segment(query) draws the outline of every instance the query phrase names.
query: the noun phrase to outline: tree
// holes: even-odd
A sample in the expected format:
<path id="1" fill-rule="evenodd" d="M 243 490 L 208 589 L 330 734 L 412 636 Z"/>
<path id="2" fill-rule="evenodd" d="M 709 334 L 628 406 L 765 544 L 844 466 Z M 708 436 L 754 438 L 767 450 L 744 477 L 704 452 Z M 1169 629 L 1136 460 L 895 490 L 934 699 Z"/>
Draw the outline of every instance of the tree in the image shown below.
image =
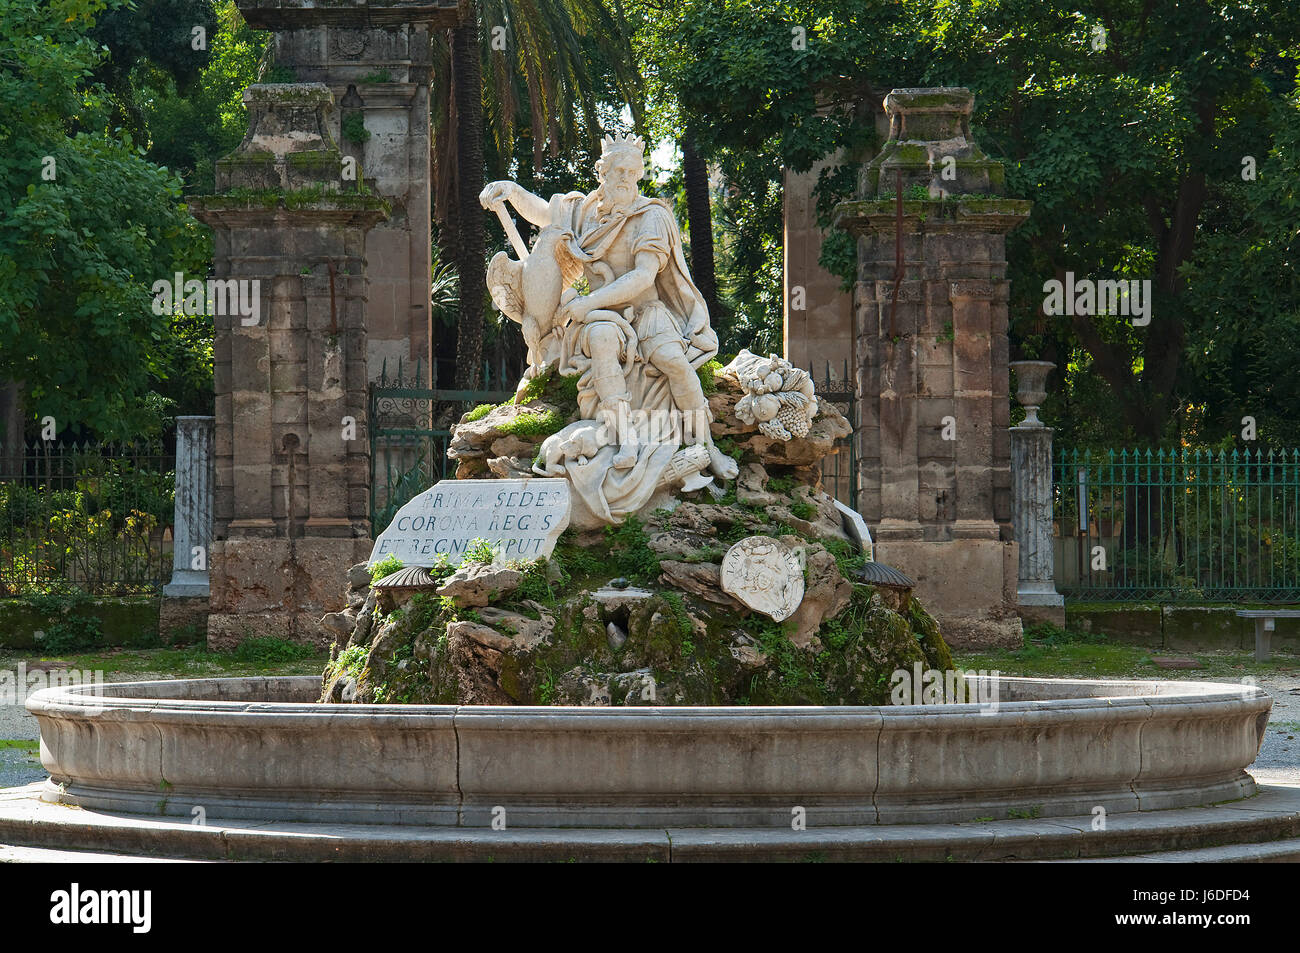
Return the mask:
<path id="1" fill-rule="evenodd" d="M 166 76 L 179 89 L 187 93 L 195 91 L 209 59 L 211 43 L 217 28 L 217 16 L 212 0 L 134 0 L 107 9 L 97 16 L 89 35 L 92 40 L 104 45 L 108 52 L 95 68 L 91 78 L 107 92 L 114 125 L 126 129 L 136 142 L 147 142 L 147 128 L 144 111 L 147 101 L 143 95 L 142 73 Z"/>
<path id="2" fill-rule="evenodd" d="M 634 47 L 647 75 L 647 96 L 652 128 L 664 135 L 688 128 L 695 154 L 721 171 L 725 184 L 716 209 L 719 306 L 715 315 L 724 353 L 744 347 L 779 351 L 782 335 L 782 168 L 804 171 L 839 147 L 858 148 L 875 139 L 869 111 L 858 104 L 875 96 L 869 79 L 885 68 L 904 75 L 897 63 L 900 5 L 842 0 L 773 4 L 759 0 L 704 0 L 692 5 L 640 0 L 633 7 L 640 13 Z M 846 236 L 838 245 L 848 257 L 853 249 Z M 691 209 L 692 228 L 703 212 Z M 698 239 L 692 230 L 692 255 Z"/>
<path id="3" fill-rule="evenodd" d="M 1008 159 L 1008 190 L 1036 201 L 1029 224 L 1010 237 L 1014 309 L 1023 315 L 1042 315 L 1042 282 L 1064 274 L 1151 280 L 1155 298 L 1150 326 L 1135 327 L 1123 317 L 1076 315 L 1051 319 L 1055 336 L 1068 335 L 1115 396 L 1127 433 L 1145 445 L 1176 439 L 1183 425 L 1187 391 L 1183 368 L 1198 292 L 1188 272 L 1208 237 L 1240 208 L 1234 193 L 1243 155 L 1267 151 L 1276 115 L 1269 105 L 1291 87 L 1300 37 L 1300 19 L 1293 4 L 1268 0 L 1260 3 L 1216 6 L 1202 1 L 1167 5 L 1090 4 L 1081 12 L 1067 4 L 998 3 L 975 9 L 937 8 L 931 26 L 937 56 L 923 77 L 928 84 L 958 81 L 976 90 L 985 148 Z"/>
<path id="4" fill-rule="evenodd" d="M 484 300 L 481 294 L 475 293 L 485 282 L 485 252 L 483 216 L 478 207 L 478 196 L 484 186 L 482 143 L 482 86 L 476 5 L 471 3 L 467 20 L 453 30 L 453 60 L 452 81 L 455 92 L 457 139 L 457 193 L 454 254 L 462 291 L 460 300 L 461 312 L 457 338 L 457 387 L 476 390 L 481 384 Z"/>
<path id="5" fill-rule="evenodd" d="M 241 98 L 246 87 L 258 81 L 260 64 L 273 34 L 248 27 L 233 0 L 222 0 L 216 6 L 216 28 L 207 36 L 208 56 L 197 81 L 187 84 L 163 68 L 144 63 L 134 71 L 133 99 L 139 103 L 145 124 L 150 159 L 181 174 L 190 193 L 202 194 L 215 190 L 215 160 L 232 152 L 247 132 L 247 111 Z"/>
<path id="6" fill-rule="evenodd" d="M 1239 178 L 1219 186 L 1233 196 L 1213 218 L 1211 233 L 1206 236 L 1186 270 L 1186 280 L 1196 293 L 1192 296 L 1184 367 L 1190 429 L 1208 442 L 1225 433 L 1240 441 L 1250 418 L 1254 420 L 1258 443 L 1275 447 L 1300 447 L 1300 378 L 1295 374 L 1296 342 L 1300 342 L 1300 274 L 1294 266 L 1300 254 L 1300 84 L 1290 94 L 1272 105 L 1273 140 L 1267 154 L 1243 156 Z"/>
<path id="7" fill-rule="evenodd" d="M 692 276 L 704 299 L 710 314 L 716 316 L 719 312 L 717 296 L 712 221 L 712 212 L 707 164 L 696 150 L 693 134 L 688 130 L 682 134 L 681 142 L 684 185 L 687 203 Z"/>
<path id="8" fill-rule="evenodd" d="M 100 61 L 100 49 L 88 36 L 95 14 L 107 8 L 103 0 L 55 0 L 39 8 L 14 0 L 0 0 L 0 139 L 6 143 L 0 161 L 0 379 L 21 382 L 25 407 L 38 418 L 53 417 L 59 430 L 79 426 L 111 438 L 137 437 L 159 429 L 160 409 L 148 399 L 153 381 L 166 372 L 163 343 L 169 331 L 170 316 L 153 314 L 150 287 L 154 279 L 201 265 L 194 255 L 203 246 L 194 223 L 180 203 L 180 182 L 173 174 L 148 162 L 128 135 L 112 136 L 103 131 L 110 112 L 101 92 L 85 84 Z"/>

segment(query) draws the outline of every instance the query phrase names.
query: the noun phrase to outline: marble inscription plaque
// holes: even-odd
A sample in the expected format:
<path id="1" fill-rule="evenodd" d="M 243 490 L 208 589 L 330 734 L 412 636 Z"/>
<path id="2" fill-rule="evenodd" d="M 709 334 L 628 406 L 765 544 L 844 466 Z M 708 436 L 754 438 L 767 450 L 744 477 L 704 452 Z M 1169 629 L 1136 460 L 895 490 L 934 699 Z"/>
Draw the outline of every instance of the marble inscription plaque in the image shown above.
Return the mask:
<path id="1" fill-rule="evenodd" d="M 478 537 L 493 543 L 501 560 L 530 560 L 550 556 L 561 533 L 569 525 L 570 491 L 568 480 L 557 478 L 527 478 L 486 480 L 444 480 L 407 502 L 376 540 L 369 561 L 372 565 L 393 554 L 406 566 L 434 566 L 444 554 L 453 566 L 461 563 L 470 542 Z"/>

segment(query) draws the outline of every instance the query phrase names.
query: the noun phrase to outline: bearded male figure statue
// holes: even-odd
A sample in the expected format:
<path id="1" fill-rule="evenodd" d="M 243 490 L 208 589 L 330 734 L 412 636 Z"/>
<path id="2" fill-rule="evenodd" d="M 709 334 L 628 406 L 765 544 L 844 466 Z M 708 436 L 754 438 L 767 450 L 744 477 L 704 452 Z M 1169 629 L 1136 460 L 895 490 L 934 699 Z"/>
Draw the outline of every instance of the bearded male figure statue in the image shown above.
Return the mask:
<path id="1" fill-rule="evenodd" d="M 480 196 L 482 205 L 498 212 L 521 260 L 499 253 L 488 267 L 488 285 L 497 307 L 522 325 L 529 348 L 527 379 L 553 366 L 562 374 L 577 374 L 580 419 L 546 441 L 538 471 L 550 476 L 566 475 L 575 490 L 574 526 L 617 523 L 680 489 L 697 489 L 712 482 L 706 470 L 722 481 L 736 478 L 737 463 L 714 446 L 708 427 L 708 405 L 696 369 L 714 357 L 719 346 L 702 296 L 692 281 L 683 256 L 679 229 L 667 202 L 642 196 L 638 184 L 644 175 L 644 143 L 639 137 L 606 135 L 596 168 L 600 185 L 593 193 L 556 194 L 547 202 L 511 181 L 492 182 Z M 540 230 L 529 253 L 504 208 L 506 201 Z M 586 294 L 571 287 L 580 276 L 586 280 Z"/>

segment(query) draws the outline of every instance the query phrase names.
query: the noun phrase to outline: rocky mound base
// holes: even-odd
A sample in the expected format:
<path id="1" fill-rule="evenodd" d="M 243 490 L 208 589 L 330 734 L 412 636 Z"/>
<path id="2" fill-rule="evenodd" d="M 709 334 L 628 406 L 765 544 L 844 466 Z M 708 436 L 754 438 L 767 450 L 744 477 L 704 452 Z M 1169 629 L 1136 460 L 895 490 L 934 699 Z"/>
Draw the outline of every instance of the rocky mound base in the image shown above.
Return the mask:
<path id="1" fill-rule="evenodd" d="M 936 624 L 907 589 L 875 587 L 856 580 L 867 557 L 835 502 L 820 488 L 820 462 L 851 429 L 842 414 L 824 401 L 806 436 L 782 442 L 735 416 L 740 386 L 707 368 L 700 372 L 714 417 L 714 440 L 741 465 L 740 477 L 719 500 L 703 489 L 667 509 L 655 509 L 614 528 L 564 534 L 550 560 L 499 564 L 485 547 L 459 568 L 435 567 L 436 591 L 372 589 L 371 578 L 393 572 L 394 564 L 349 570 L 348 609 L 324 618 L 322 625 L 335 636 L 321 697 L 327 702 L 527 705 L 883 704 L 889 700 L 891 674 L 898 669 L 952 669 L 951 657 Z M 477 409 L 461 418 L 449 450 L 461 479 L 528 476 L 541 441 L 576 418 L 576 388 L 570 379 L 543 376 L 510 403 Z M 721 559 L 732 544 L 754 534 L 778 537 L 795 551 L 804 567 L 805 595 L 795 614 L 780 624 L 748 608 L 720 588 Z"/>
<path id="2" fill-rule="evenodd" d="M 498 405 L 482 405 L 462 417 L 449 444 L 448 457 L 457 463 L 456 479 L 511 478 L 537 475 L 531 470 L 543 439 L 578 419 L 576 379 L 550 374 L 535 378 L 515 400 Z M 699 371 L 713 419 L 711 431 L 717 446 L 740 461 L 764 464 L 774 475 L 787 475 L 795 482 L 816 486 L 820 481 L 820 461 L 836 452 L 835 442 L 851 433 L 851 425 L 833 405 L 823 401 L 806 435 L 785 441 L 763 434 L 758 424 L 743 421 L 736 415 L 736 405 L 745 395 L 739 383 L 714 373 L 722 367 L 713 361 Z"/>
<path id="3" fill-rule="evenodd" d="M 632 705 L 833 704 L 873 705 L 889 701 L 891 673 L 901 668 L 952 669 L 951 658 L 937 625 L 908 590 L 877 588 L 853 580 L 865 558 L 852 543 L 827 531 L 825 503 L 806 485 L 784 492 L 768 489 L 778 500 L 767 505 L 682 503 L 677 509 L 597 533 L 564 535 L 551 560 L 520 564 L 474 562 L 431 570 L 441 584 L 435 592 L 405 593 L 374 589 L 364 563 L 350 570 L 349 609 L 324 620 L 336 635 L 321 701 L 362 703 Z M 720 588 L 720 559 L 731 542 L 753 534 L 777 535 L 804 557 L 806 594 L 797 612 L 782 624 L 749 610 Z M 793 518 L 814 531 L 801 531 L 781 518 L 801 504 L 818 508 L 817 521 Z"/>

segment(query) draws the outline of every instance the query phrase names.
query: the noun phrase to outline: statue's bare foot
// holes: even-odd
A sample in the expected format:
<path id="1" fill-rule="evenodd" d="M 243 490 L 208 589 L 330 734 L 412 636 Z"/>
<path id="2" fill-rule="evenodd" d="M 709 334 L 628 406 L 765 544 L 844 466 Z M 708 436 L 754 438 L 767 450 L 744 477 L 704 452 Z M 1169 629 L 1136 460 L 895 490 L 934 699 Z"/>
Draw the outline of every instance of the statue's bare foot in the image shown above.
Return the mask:
<path id="1" fill-rule="evenodd" d="M 614 469 L 624 470 L 632 468 L 636 463 L 638 454 L 635 445 L 624 444 L 620 446 L 611 464 Z"/>
<path id="2" fill-rule="evenodd" d="M 710 459 L 710 468 L 717 478 L 725 481 L 734 480 L 738 475 L 738 464 L 734 459 L 721 451 L 711 442 L 707 445 Z"/>

